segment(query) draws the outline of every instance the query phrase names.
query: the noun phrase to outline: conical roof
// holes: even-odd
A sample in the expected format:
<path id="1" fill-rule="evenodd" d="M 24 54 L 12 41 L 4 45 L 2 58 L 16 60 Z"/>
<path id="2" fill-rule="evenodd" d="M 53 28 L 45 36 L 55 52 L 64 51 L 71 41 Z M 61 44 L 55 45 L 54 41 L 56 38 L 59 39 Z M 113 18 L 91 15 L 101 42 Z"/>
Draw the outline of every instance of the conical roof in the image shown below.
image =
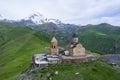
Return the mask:
<path id="1" fill-rule="evenodd" d="M 78 36 L 75 32 L 72 37 L 74 37 L 72 38 L 78 37 Z"/>
<path id="2" fill-rule="evenodd" d="M 51 41 L 52 42 L 57 42 L 56 38 L 54 36 Z"/>

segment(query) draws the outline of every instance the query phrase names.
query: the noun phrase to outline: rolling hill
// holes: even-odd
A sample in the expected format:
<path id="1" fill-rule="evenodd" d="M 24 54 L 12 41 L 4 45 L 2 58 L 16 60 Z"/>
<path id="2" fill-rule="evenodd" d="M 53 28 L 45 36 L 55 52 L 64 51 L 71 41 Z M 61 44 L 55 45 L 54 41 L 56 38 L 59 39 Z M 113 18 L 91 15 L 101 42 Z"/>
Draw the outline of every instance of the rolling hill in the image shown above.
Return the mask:
<path id="1" fill-rule="evenodd" d="M 50 38 L 54 36 L 56 36 L 59 42 L 60 42 L 60 46 L 64 46 L 69 43 L 70 43 L 71 38 L 72 34 L 76 32 L 77 33 L 79 34 L 79 41 L 88 49 L 94 52 L 96 52 L 102 54 L 110 53 L 115 54 L 120 54 L 120 26 L 116 26 L 105 23 L 100 24 L 96 25 L 88 24 L 90 25 L 83 26 L 71 24 L 66 24 L 57 19 L 50 19 L 44 16 L 38 12 L 35 12 L 33 13 L 27 17 L 20 20 L 14 20 L 4 19 L 4 17 L 1 21 L 10 23 L 15 24 L 19 26 L 25 26 L 33 29 L 38 31 L 42 33 L 46 36 Z M 1 38 L 0 41 L 1 41 L 6 38 L 4 37 L 5 38 Z M 0 43 L 0 45 L 3 44 L 5 43 Z M 1 34 L 5 34 L 3 33 L 5 32 L 1 33 Z M 4 36 L 0 35 L 2 37 Z"/>
<path id="2" fill-rule="evenodd" d="M 58 40 L 60 44 L 58 45 L 63 46 L 64 46 L 69 43 L 71 42 L 71 40 L 73 33 L 77 32 L 79 30 L 79 26 L 78 26 L 71 24 L 55 24 L 51 22 L 49 23 L 47 23 L 38 25 L 34 25 L 26 26 L 32 28 L 33 29 L 41 32 L 48 37 L 51 38 L 54 36 L 56 36 L 56 37 Z"/>
<path id="3" fill-rule="evenodd" d="M 42 32 L 42 33 L 50 38 L 53 36 L 56 36 L 59 42 L 60 42 L 60 46 L 64 46 L 70 43 L 71 41 L 71 40 L 73 33 L 78 33 L 79 39 L 79 40 L 83 45 L 84 46 L 89 50 L 102 54 L 107 54 L 105 53 L 112 54 L 120 54 L 120 27 L 118 26 L 114 26 L 106 23 L 102 23 L 97 25 L 90 25 L 82 26 L 78 26 L 71 24 L 61 24 L 57 25 L 53 23 L 47 23 L 39 25 L 27 26 L 38 31 Z"/>
<path id="4" fill-rule="evenodd" d="M 0 23 L 0 80 L 10 80 L 14 78 L 20 74 L 28 68 L 31 63 L 31 58 L 33 54 L 38 53 L 43 53 L 48 51 L 46 50 L 44 50 L 46 49 L 44 48 L 49 46 L 48 41 L 49 43 L 49 39 L 43 35 L 41 33 L 26 27 L 16 26 L 12 24 L 6 23 Z"/>
<path id="5" fill-rule="evenodd" d="M 57 36 L 57 38 L 60 42 L 59 45 L 62 41 L 65 45 L 66 44 L 70 42 L 72 33 L 76 32 L 79 33 L 79 41 L 83 44 L 85 48 L 94 52 L 97 52 L 101 54 L 110 53 L 115 53 L 113 52 L 119 53 L 120 36 L 120 28 L 118 27 L 114 27 L 110 25 L 106 24 L 92 25 L 82 26 L 80 27 L 76 26 L 75 29 L 73 24 L 72 26 L 68 24 L 64 25 L 56 25 L 53 23 L 42 24 L 37 26 L 34 26 L 34 29 L 29 28 L 27 28 L 32 26 L 19 26 L 12 24 L 8 23 L 0 22 L 0 80 L 12 80 L 19 76 L 21 74 L 25 72 L 31 65 L 31 56 L 36 53 L 43 53 L 48 52 L 48 49 L 45 48 L 50 46 L 49 45 L 50 37 L 55 36 Z M 41 71 L 43 71 L 42 74 L 43 76 L 43 74 L 47 75 L 47 72 L 53 72 L 57 70 L 61 73 L 57 76 L 53 75 L 53 78 L 56 79 L 60 79 L 64 80 L 63 76 L 65 77 L 65 80 L 69 79 L 82 79 L 86 80 L 90 79 L 91 80 L 99 78 L 98 80 L 100 79 L 105 80 L 109 78 L 111 80 L 115 80 L 113 79 L 119 80 L 119 76 L 118 75 L 120 74 L 119 70 L 116 70 L 109 65 L 104 62 L 100 61 L 96 61 L 94 62 L 84 63 L 79 65 L 71 64 L 73 65 L 65 66 L 50 66 L 46 69 L 41 70 L 40 72 L 33 74 L 37 77 L 34 77 L 35 80 L 39 80 L 38 79 L 41 75 Z M 75 72 L 79 72 L 80 74 L 79 76 L 75 75 Z M 63 75 L 67 74 L 66 76 Z M 111 77 L 108 76 L 112 75 L 111 76 Z M 65 40 L 65 44 L 64 42 Z"/>
<path id="6" fill-rule="evenodd" d="M 81 27 L 79 31 L 79 39 L 82 44 L 89 50 L 102 54 L 107 54 L 105 53 L 111 54 L 109 53 L 116 54 L 120 54 L 120 27 L 113 26 L 109 24 L 103 23 L 102 24 L 96 25 L 89 25 Z"/>

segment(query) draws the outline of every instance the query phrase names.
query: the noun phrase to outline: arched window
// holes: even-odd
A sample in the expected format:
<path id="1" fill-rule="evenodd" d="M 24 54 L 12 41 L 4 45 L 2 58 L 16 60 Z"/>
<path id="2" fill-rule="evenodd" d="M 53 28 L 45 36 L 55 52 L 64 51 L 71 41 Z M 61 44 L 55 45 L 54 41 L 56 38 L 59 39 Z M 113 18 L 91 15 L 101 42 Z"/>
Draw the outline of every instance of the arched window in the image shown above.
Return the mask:
<path id="1" fill-rule="evenodd" d="M 53 48 L 54 48 L 53 44 L 52 47 Z"/>
<path id="2" fill-rule="evenodd" d="M 56 46 L 54 45 L 52 45 L 52 48 L 56 48 Z"/>

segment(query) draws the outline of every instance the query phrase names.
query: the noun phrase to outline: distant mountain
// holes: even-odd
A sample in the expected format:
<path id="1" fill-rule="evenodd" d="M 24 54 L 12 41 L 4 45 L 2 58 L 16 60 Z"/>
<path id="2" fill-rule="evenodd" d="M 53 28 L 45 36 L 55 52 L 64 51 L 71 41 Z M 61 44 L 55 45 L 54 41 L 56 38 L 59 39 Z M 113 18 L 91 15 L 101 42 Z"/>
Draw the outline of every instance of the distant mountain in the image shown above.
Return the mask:
<path id="1" fill-rule="evenodd" d="M 17 20 L 16 20 L 2 19 L 2 17 L 0 14 L 0 19 L 4 22 L 15 23 L 13 24 L 22 25 L 27 25 L 25 26 L 32 25 L 37 25 L 46 23 L 50 23 L 51 22 L 55 24 L 62 24 L 62 22 L 60 20 L 51 18 L 50 19 L 46 17 L 45 17 L 41 14 L 39 12 L 35 12 L 31 14 L 27 17 L 23 19 Z"/>
<path id="2" fill-rule="evenodd" d="M 52 36 L 56 36 L 56 37 L 61 44 L 60 45 L 66 44 L 71 42 L 70 41 L 71 37 L 74 32 L 78 32 L 79 28 L 80 27 L 72 24 L 55 24 L 51 22 L 50 23 L 46 23 L 38 25 L 35 25 L 27 26 L 33 29 L 41 32 L 50 38 L 54 37 Z"/>
<path id="3" fill-rule="evenodd" d="M 68 40 L 72 37 L 70 36 L 66 36 L 69 35 L 73 35 L 71 34 L 75 32 L 80 28 L 78 28 L 79 26 L 71 24 L 67 24 L 63 23 L 58 19 L 48 18 L 45 17 L 41 14 L 37 12 L 35 12 L 31 14 L 27 17 L 23 19 L 17 20 L 11 20 L 5 19 L 0 22 L 5 22 L 10 23 L 21 26 L 26 26 L 38 31 L 43 32 L 43 34 L 47 34 L 45 35 L 51 38 L 53 36 L 57 36 L 59 38 L 60 42 L 62 42 L 64 45 L 64 42 L 67 43 L 71 42 Z M 66 40 L 65 37 L 68 37 Z"/>
<path id="4" fill-rule="evenodd" d="M 70 43 L 72 34 L 74 33 L 78 33 L 79 35 L 79 40 L 83 45 L 86 48 L 90 50 L 101 54 L 110 53 L 119 53 L 120 55 L 120 35 L 120 27 L 118 26 L 114 26 L 107 23 L 103 23 L 96 25 L 89 24 L 84 26 L 71 24 L 67 24 L 63 23 L 59 20 L 55 19 L 49 19 L 43 16 L 42 14 L 36 12 L 23 19 L 15 21 L 13 20 L 9 20 L 5 19 L 1 21 L 6 22 L 7 22 L 11 23 L 25 27 L 28 27 L 34 30 L 36 30 L 40 32 L 50 38 L 53 38 L 51 37 L 56 36 L 61 45 L 65 45 L 69 43 Z"/>
<path id="5" fill-rule="evenodd" d="M 57 25 L 53 23 L 46 23 L 44 24 L 43 24 L 35 26 L 28 26 L 31 27 L 33 29 L 37 30 L 41 32 L 47 36 L 51 38 L 51 37 L 56 36 L 60 44 L 61 45 L 65 45 L 71 42 L 71 40 L 73 33 L 78 33 L 79 35 L 79 40 L 83 45 L 85 48 L 94 52 L 96 52 L 102 54 L 111 53 L 116 54 L 120 54 L 120 27 L 118 26 L 114 26 L 106 23 L 102 23 L 97 25 L 89 25 L 91 24 L 84 26 L 78 26 L 70 24 L 61 24 Z"/>
<path id="6" fill-rule="evenodd" d="M 99 54 L 104 54 L 109 53 L 107 54 L 111 53 L 116 54 L 120 54 L 120 28 L 119 26 L 115 26 L 105 23 L 100 23 L 102 24 L 94 25 L 88 25 L 84 26 L 79 29 L 79 39 L 82 44 L 88 49 L 94 52 L 101 53 Z"/>
<path id="7" fill-rule="evenodd" d="M 41 32 L 47 36 L 51 38 L 54 36 L 56 36 L 60 44 L 61 45 L 65 45 L 71 42 L 71 40 L 73 33 L 78 33 L 79 35 L 79 40 L 83 45 L 85 48 L 94 52 L 96 52 L 102 54 L 111 53 L 116 54 L 120 54 L 120 27 L 118 26 L 114 26 L 107 23 L 103 23 L 96 25 L 91 25 L 93 24 L 89 25 L 91 24 L 84 26 L 78 26 L 71 24 L 61 24 L 57 25 L 53 23 L 44 23 L 46 24 L 42 24 L 35 26 L 28 26 L 31 27 L 33 29 L 37 30 Z"/>
<path id="8" fill-rule="evenodd" d="M 34 24 L 42 24 L 47 22 L 49 20 L 46 18 L 41 14 L 37 12 L 36 12 L 34 13 L 33 13 L 29 16 L 24 19 L 25 20 L 27 21 L 28 20 L 32 21 Z"/>

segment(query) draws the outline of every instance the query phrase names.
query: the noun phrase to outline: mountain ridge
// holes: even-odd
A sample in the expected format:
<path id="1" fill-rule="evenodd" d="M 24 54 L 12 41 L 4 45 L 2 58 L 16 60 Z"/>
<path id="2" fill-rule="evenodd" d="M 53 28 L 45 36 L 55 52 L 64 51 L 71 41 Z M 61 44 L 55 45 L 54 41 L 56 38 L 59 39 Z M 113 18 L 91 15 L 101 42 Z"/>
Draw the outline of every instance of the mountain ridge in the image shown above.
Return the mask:
<path id="1" fill-rule="evenodd" d="M 31 25 L 37 25 L 46 23 L 50 23 L 51 22 L 55 24 L 63 24 L 61 23 L 63 22 L 58 19 L 48 18 L 38 12 L 33 12 L 33 13 L 29 15 L 29 16 L 22 19 L 17 20 L 13 20 L 7 19 L 2 17 L 2 15 L 0 15 L 0 19 L 1 21 L 6 22 L 13 23 L 19 25 L 28 25 L 26 26 Z"/>

